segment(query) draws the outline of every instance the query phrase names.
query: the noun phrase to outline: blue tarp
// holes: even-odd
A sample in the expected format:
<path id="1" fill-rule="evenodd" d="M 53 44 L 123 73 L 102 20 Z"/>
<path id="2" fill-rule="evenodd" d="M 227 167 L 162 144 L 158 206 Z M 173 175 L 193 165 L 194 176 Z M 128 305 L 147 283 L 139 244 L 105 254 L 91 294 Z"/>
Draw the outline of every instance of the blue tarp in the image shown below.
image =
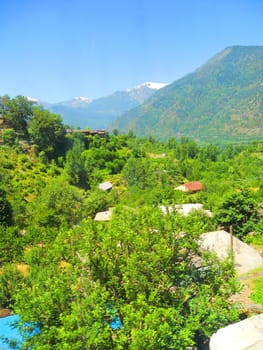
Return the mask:
<path id="1" fill-rule="evenodd" d="M 25 329 L 24 335 L 20 334 L 19 330 L 17 326 L 20 321 L 20 319 L 18 315 L 12 315 L 14 316 L 3 317 L 5 318 L 0 318 L 0 349 L 3 350 L 20 350 L 22 346 L 24 339 L 34 335 L 40 332 L 40 328 L 31 324 L 26 324 L 24 325 Z M 28 330 L 31 329 L 33 330 Z"/>
<path id="2" fill-rule="evenodd" d="M 110 325 L 111 329 L 116 330 L 122 328 L 122 323 L 119 317 L 118 316 L 114 316 L 110 322 Z"/>
<path id="3" fill-rule="evenodd" d="M 8 316 L 9 317 L 0 318 L 0 350 L 21 350 L 24 339 L 39 333 L 40 332 L 40 328 L 29 323 L 24 325 L 25 331 L 23 335 L 20 334 L 18 326 L 20 319 L 18 315 Z M 118 316 L 112 316 L 110 323 L 110 327 L 114 330 L 120 329 L 122 326 L 122 322 Z M 31 328 L 31 331 L 27 330 Z"/>

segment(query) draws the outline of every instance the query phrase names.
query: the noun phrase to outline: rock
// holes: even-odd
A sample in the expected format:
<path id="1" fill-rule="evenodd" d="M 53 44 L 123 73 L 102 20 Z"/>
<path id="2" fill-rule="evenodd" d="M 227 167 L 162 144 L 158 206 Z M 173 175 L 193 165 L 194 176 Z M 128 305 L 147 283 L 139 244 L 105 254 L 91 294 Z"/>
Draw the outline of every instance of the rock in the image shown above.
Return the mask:
<path id="1" fill-rule="evenodd" d="M 247 244 L 241 241 L 237 238 L 233 236 L 233 248 L 235 268 L 238 275 L 244 274 L 250 271 L 263 265 L 263 259 L 261 255 L 253 248 Z M 231 248 L 231 238 L 230 234 L 222 230 L 218 231 L 205 233 L 201 235 L 201 240 L 200 244 L 203 249 L 207 249 L 216 253 L 219 258 L 226 258 L 229 256 Z"/>
<path id="2" fill-rule="evenodd" d="M 215 334 L 213 334 L 210 340 L 210 350 L 263 350 L 263 314 L 254 316 L 239 322 L 218 330 Z"/>
<path id="3" fill-rule="evenodd" d="M 4 309 L 0 309 L 0 318 L 4 318 L 5 317 L 10 316 L 11 312 L 11 310 L 10 309 L 2 308 Z"/>
<path id="4" fill-rule="evenodd" d="M 111 220 L 112 216 L 112 208 L 109 209 L 109 210 L 102 212 L 100 212 L 96 213 L 94 220 L 97 221 L 106 221 Z"/>

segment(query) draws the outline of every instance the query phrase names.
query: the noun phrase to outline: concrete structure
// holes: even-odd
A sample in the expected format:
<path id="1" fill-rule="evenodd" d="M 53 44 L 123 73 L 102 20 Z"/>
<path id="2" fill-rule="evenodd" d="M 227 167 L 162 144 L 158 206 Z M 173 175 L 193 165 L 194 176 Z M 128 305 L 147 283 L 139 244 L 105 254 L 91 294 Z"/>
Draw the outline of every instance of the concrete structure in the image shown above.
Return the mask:
<path id="1" fill-rule="evenodd" d="M 186 216 L 192 212 L 197 211 L 198 211 L 201 213 L 203 213 L 211 217 L 212 216 L 212 212 L 208 210 L 203 209 L 203 205 L 200 203 L 188 203 L 186 204 L 179 204 L 167 206 L 163 205 L 160 206 L 160 208 L 164 214 L 173 213 L 178 213 L 184 216 Z"/>
<path id="2" fill-rule="evenodd" d="M 100 184 L 99 185 L 99 189 L 106 191 L 110 191 L 112 189 L 113 185 L 112 186 L 111 182 L 108 181 Z"/>

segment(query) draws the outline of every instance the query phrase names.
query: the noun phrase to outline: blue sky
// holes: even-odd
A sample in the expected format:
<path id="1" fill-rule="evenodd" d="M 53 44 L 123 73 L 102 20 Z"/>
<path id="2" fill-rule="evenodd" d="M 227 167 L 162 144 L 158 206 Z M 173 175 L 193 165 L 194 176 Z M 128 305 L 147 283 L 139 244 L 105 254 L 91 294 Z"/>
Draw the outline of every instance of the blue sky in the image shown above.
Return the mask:
<path id="1" fill-rule="evenodd" d="M 145 81 L 162 82 L 172 82 L 193 71 L 226 47 L 234 45 L 263 45 L 263 0 L 106 0 L 0 0 L 0 28 L 1 32 L 0 51 L 0 95 L 7 94 L 13 97 L 20 94 L 52 102 L 67 100 L 75 96 L 83 96 L 94 98 L 105 96 L 115 91 L 133 87 Z"/>

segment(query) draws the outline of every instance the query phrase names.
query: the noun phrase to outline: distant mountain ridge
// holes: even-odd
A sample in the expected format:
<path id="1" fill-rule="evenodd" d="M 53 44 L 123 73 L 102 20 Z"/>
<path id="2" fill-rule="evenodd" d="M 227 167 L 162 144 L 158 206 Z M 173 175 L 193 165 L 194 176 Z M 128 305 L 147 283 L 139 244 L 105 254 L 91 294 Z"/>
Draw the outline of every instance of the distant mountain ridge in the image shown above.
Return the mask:
<path id="1" fill-rule="evenodd" d="M 233 46 L 227 48 L 212 58 L 205 64 L 192 73 L 163 88 L 141 105 L 127 112 L 111 125 L 111 128 L 117 128 L 121 131 L 133 130 L 136 135 L 143 136 L 151 135 L 161 139 L 166 139 L 173 136 L 177 137 L 186 136 L 208 142 L 220 142 L 224 140 L 247 140 L 263 137 L 263 46 Z"/>
<path id="2" fill-rule="evenodd" d="M 119 116 L 142 103 L 153 95 L 158 90 L 167 85 L 164 83 L 158 83 L 146 82 L 132 89 L 128 89 L 123 91 L 117 91 L 107 96 L 93 100 L 87 97 L 76 97 L 71 100 L 53 104 L 37 102 L 52 112 L 61 115 L 64 123 L 71 126 L 84 128 L 88 127 L 94 129 L 106 129 L 112 121 L 118 118 Z"/>

